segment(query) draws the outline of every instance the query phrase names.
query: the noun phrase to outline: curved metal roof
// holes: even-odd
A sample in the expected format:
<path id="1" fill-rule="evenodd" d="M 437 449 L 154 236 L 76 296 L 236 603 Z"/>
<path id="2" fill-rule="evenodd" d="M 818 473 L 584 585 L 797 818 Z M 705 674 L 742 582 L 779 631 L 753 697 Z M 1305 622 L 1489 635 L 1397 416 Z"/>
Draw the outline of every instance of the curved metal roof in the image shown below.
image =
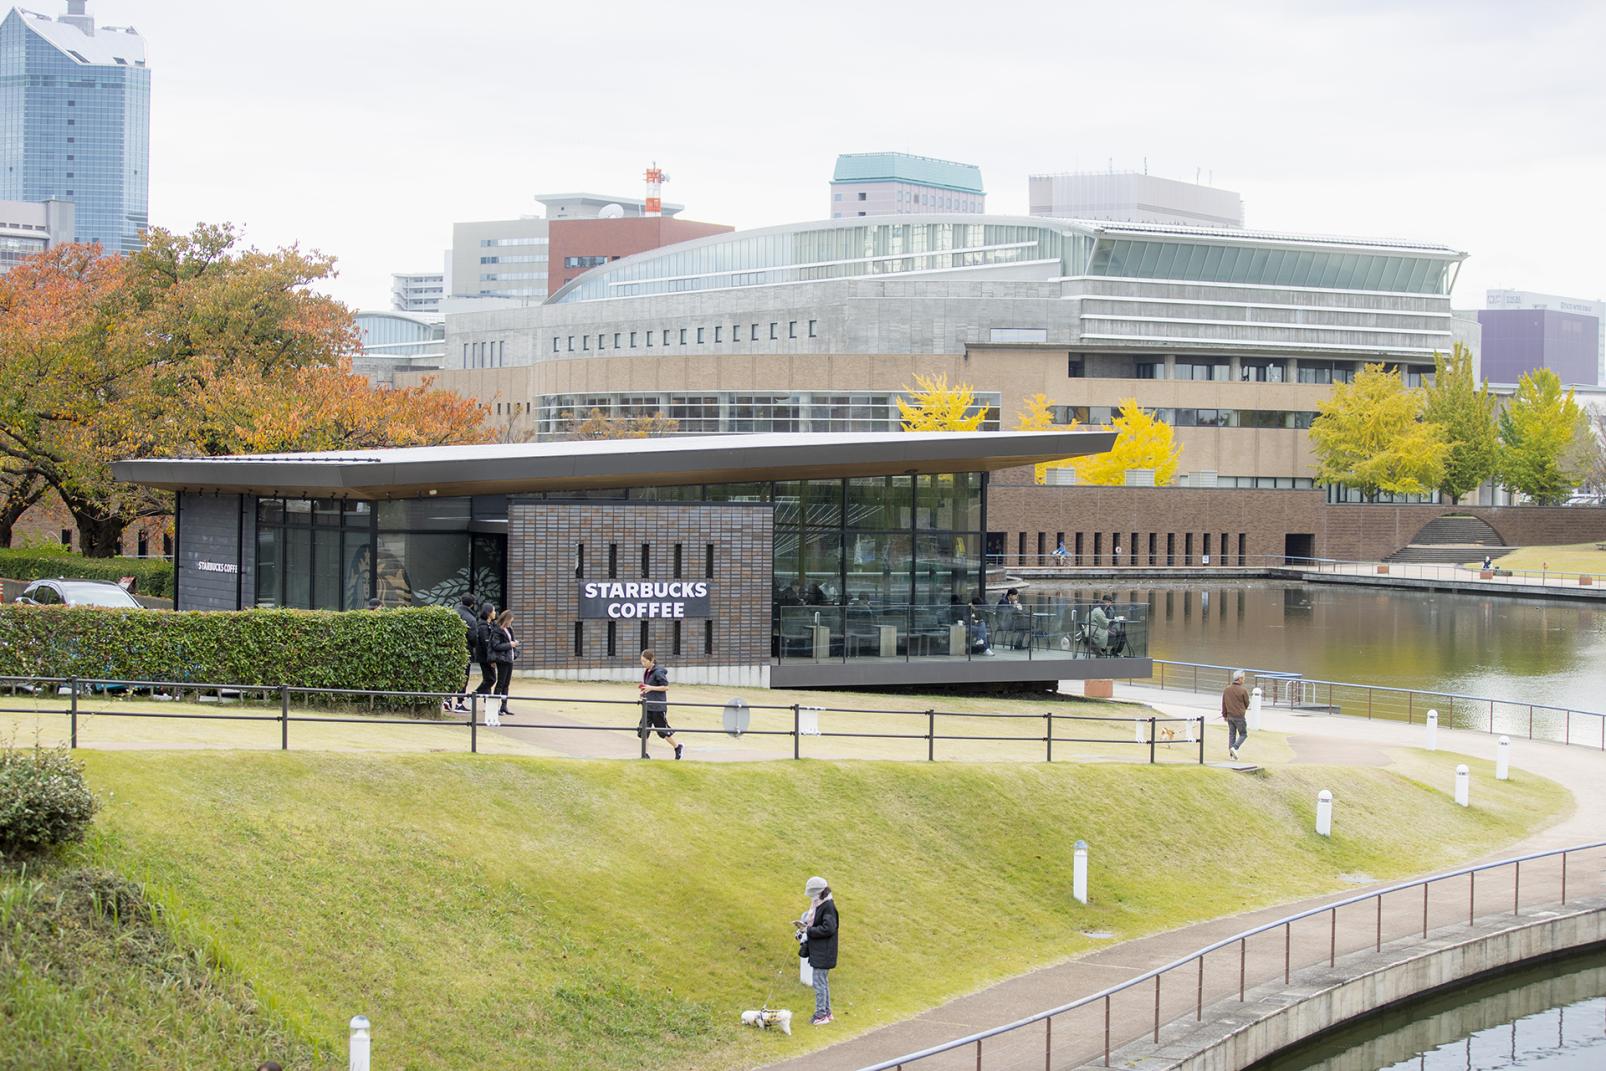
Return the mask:
<path id="1" fill-rule="evenodd" d="M 919 433 L 785 433 L 453 446 L 191 458 L 149 458 L 115 462 L 111 469 L 118 480 L 174 491 L 375 499 L 715 483 L 998 470 L 1108 451 L 1117 433 L 1109 430 Z"/>

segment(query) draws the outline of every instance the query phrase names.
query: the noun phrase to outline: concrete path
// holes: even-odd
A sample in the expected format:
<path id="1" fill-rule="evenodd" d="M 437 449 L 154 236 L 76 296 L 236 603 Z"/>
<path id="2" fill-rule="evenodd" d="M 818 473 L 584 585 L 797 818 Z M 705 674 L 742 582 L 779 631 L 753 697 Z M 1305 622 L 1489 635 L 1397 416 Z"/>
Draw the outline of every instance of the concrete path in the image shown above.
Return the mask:
<path id="1" fill-rule="evenodd" d="M 1029 973 L 950 1002 L 911 1019 L 771 1067 L 771 1071 L 849 1071 L 1025 1017 L 1100 990 L 1254 926 L 1365 890 L 1357 889 L 1214 920 L 1118 944 L 1098 952 Z M 1346 909 L 1344 925 L 1333 931 L 1325 921 L 1310 920 L 1279 939 L 1280 930 L 1262 937 L 1245 950 L 1243 962 L 1230 949 L 1213 955 L 1199 979 L 1190 968 L 1172 976 L 1161 994 L 1162 1019 L 1190 1012 L 1202 987 L 1204 1003 L 1235 994 L 1240 967 L 1249 986 L 1281 976 L 1286 955 L 1294 967 L 1326 960 L 1336 935 L 1337 954 L 1370 946 L 1377 923 L 1389 937 L 1420 930 L 1425 906 L 1415 893 L 1395 895 L 1378 914 L 1363 906 Z M 1606 754 L 1585 748 L 1538 741 L 1512 740 L 1511 766 L 1552 778 L 1573 792 L 1575 808 L 1556 822 L 1498 853 L 1497 858 L 1606 838 Z M 1387 748 L 1422 746 L 1424 727 L 1327 715 L 1308 716 L 1267 708 L 1262 728 L 1287 735 L 1297 761 L 1387 765 Z M 1077 1011 L 1055 1026 L 1053 1067 L 1072 1067 L 1102 1053 L 1103 1007 Z M 1045 1067 L 1046 1030 L 1036 1026 L 985 1045 L 985 1068 Z M 1217 698 L 1118 684 L 1116 699 L 1150 703 L 1162 712 L 1178 716 L 1218 715 Z M 1110 1030 L 1117 1046 L 1152 1027 L 1155 997 L 1148 985 L 1112 1003 Z M 1466 885 L 1436 887 L 1428 905 L 1432 929 L 1465 923 Z M 1571 897 L 1600 893 L 1606 873 L 1606 852 L 1575 863 L 1568 876 Z M 1538 904 L 1558 892 L 1559 867 L 1533 863 L 1522 874 L 1521 898 Z M 1493 757 L 1495 739 L 1485 734 L 1440 728 L 1439 749 Z M 1479 902 L 1510 904 L 1516 891 L 1511 876 L 1503 872 L 1478 883 Z M 921 1071 L 976 1067 L 974 1049 L 918 1063 Z M 1211 735 L 1212 760 L 1224 758 L 1218 737 Z M 1253 762 L 1256 744 L 1252 736 L 1243 756 Z"/>
<path id="2" fill-rule="evenodd" d="M 1496 594 L 1509 596 L 1598 600 L 1606 599 L 1606 589 L 1601 578 L 1592 577 L 1589 585 L 1581 584 L 1579 574 L 1532 571 L 1481 579 L 1479 571 L 1450 565 L 1390 562 L 1387 574 L 1379 574 L 1377 563 L 1343 563 L 1324 565 L 1317 569 L 1295 567 L 1273 570 L 1274 574 L 1309 582 L 1342 583 L 1370 586 L 1405 588 L 1475 594 Z"/>

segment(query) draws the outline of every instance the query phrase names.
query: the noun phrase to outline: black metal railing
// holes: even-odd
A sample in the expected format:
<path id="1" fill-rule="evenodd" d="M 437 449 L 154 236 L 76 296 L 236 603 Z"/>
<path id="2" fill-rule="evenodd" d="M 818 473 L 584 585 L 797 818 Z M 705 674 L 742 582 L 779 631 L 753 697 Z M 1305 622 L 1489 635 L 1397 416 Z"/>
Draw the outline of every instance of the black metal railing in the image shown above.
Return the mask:
<path id="1" fill-rule="evenodd" d="M 255 723 L 276 725 L 278 748 L 290 749 L 293 725 L 399 726 L 464 733 L 468 751 L 478 753 L 481 733 L 489 728 L 639 735 L 641 755 L 647 751 L 643 700 L 515 694 L 507 698 L 521 709 L 517 720 L 501 726 L 486 721 L 491 698 L 480 694 L 361 690 L 266 685 L 81 678 L 0 676 L 0 692 L 10 699 L 0 706 L 0 715 L 60 716 L 66 724 L 66 741 L 72 749 L 93 744 L 85 731 L 95 718 L 180 720 L 196 723 Z M 1105 745 L 1133 752 L 1139 761 L 1155 764 L 1181 756 L 1191 763 L 1203 764 L 1205 718 L 1102 716 L 1055 712 L 976 712 L 952 710 L 813 707 L 805 704 L 738 704 L 744 720 L 722 726 L 676 725 L 675 734 L 789 739 L 793 759 L 802 759 L 805 739 L 880 740 L 923 743 L 926 761 L 938 761 L 938 744 L 1010 743 L 1041 752 L 1041 761 L 1072 758 L 1066 746 Z M 539 714 L 556 707 L 591 709 L 606 712 L 595 720 L 554 721 Z M 733 703 L 670 702 L 671 713 L 732 711 Z M 172 710 L 174 703 L 235 703 L 229 712 Z M 468 709 L 435 716 L 395 716 L 395 710 L 434 712 L 459 701 Z M 961 747 L 951 757 L 971 758 Z"/>
<path id="2" fill-rule="evenodd" d="M 1234 672 L 1245 672 L 1247 688 L 1261 687 L 1266 705 L 1383 720 L 1402 720 L 1410 724 L 1425 723 L 1428 710 L 1437 710 L 1439 726 L 1576 745 L 1606 751 L 1606 713 L 1528 701 L 1435 690 L 1329 681 L 1284 671 L 1154 659 L 1150 677 L 1128 679 L 1130 684 L 1149 684 L 1164 690 L 1218 693 L 1227 686 Z"/>
<path id="3" fill-rule="evenodd" d="M 1536 912 L 1568 904 L 1568 858 L 1606 849 L 1605 840 L 1456 869 L 1354 895 L 1246 929 L 1105 989 L 1003 1025 L 865 1066 L 859 1071 L 904 1071 L 946 1054 L 963 1054 L 967 1067 L 983 1071 L 984 1045 L 990 1042 L 1005 1066 L 1024 1066 L 1024 1052 L 1048 1066 L 1074 1066 L 1098 1060 L 1109 1067 L 1113 1050 L 1147 1037 L 1158 1043 L 1162 1025 L 1187 1017 L 1201 1022 L 1206 1001 L 1233 998 L 1243 1002 L 1250 987 L 1279 979 L 1289 985 L 1295 969 L 1320 964 L 1333 967 L 1341 953 L 1382 950 L 1385 941 L 1428 937 L 1435 928 L 1470 926 L 1491 918 L 1521 916 L 1524 907 Z M 1585 877 L 1584 897 L 1601 895 L 1600 856 L 1596 855 L 1595 874 Z M 1465 880 L 1465 902 L 1457 892 L 1444 896 L 1445 887 Z M 1059 1059 L 1055 1059 L 1055 1019 L 1061 1020 Z M 1041 1045 L 1022 1033 L 1034 1027 L 1042 1029 Z M 1294 933 L 1298 924 L 1305 924 L 1296 959 Z M 1169 978 L 1181 983 L 1162 993 L 1162 981 Z M 1478 914 L 1480 888 L 1484 906 L 1496 908 Z M 1206 959 L 1217 969 L 1207 982 Z M 1581 898 L 1575 875 L 1572 899 Z"/>

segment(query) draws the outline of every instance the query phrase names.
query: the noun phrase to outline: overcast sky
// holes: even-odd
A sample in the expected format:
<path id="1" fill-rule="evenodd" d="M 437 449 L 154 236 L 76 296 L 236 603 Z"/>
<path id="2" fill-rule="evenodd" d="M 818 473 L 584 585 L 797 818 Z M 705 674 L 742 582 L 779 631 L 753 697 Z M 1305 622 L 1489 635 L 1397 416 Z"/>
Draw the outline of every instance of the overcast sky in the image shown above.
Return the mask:
<path id="1" fill-rule="evenodd" d="M 664 198 L 687 205 L 684 217 L 750 228 L 827 216 L 827 184 L 837 152 L 900 150 L 980 164 L 993 213 L 1025 213 L 1028 173 L 1113 167 L 1217 184 L 1242 193 L 1250 227 L 1443 241 L 1470 253 L 1455 290 L 1457 307 L 1477 307 L 1489 285 L 1606 296 L 1606 81 L 1601 76 L 1606 4 L 1583 2 L 1220 3 L 954 2 L 671 3 L 379 2 L 372 0 L 92 0 L 90 10 L 103 24 L 134 24 L 147 39 L 153 74 L 151 220 L 181 230 L 198 221 L 236 221 L 259 247 L 299 242 L 340 258 L 334 294 L 357 307 L 386 306 L 390 271 L 439 268 L 453 221 L 535 213 L 533 194 L 580 190 L 640 197 L 642 168 L 656 159 L 670 175 Z M 28 6 L 60 13 L 63 0 L 33 0 Z"/>

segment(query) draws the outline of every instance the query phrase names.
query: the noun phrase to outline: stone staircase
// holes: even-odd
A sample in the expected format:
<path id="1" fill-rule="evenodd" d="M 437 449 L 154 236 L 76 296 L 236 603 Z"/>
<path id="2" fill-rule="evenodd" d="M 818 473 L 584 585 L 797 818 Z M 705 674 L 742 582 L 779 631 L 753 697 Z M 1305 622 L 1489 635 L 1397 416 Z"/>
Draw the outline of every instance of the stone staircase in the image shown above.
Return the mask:
<path id="1" fill-rule="evenodd" d="M 1388 556 L 1387 561 L 1407 563 L 1450 564 L 1480 561 L 1485 556 L 1496 558 L 1516 548 L 1503 545 L 1495 531 L 1485 521 L 1469 516 L 1442 516 L 1431 521 L 1421 529 L 1410 545 Z"/>

